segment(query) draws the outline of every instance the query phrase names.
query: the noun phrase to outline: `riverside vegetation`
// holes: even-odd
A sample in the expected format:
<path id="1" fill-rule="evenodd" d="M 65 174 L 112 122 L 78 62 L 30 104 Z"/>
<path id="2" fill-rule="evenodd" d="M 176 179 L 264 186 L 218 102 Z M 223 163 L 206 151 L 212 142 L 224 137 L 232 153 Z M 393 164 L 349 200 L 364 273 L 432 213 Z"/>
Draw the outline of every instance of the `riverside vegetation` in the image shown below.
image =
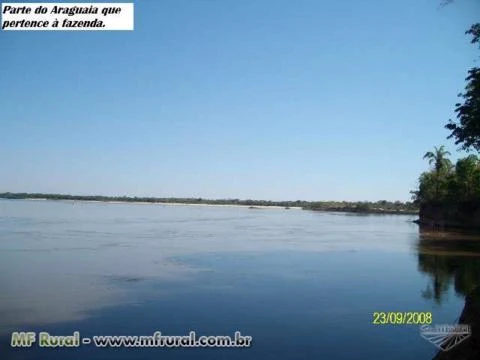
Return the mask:
<path id="1" fill-rule="evenodd" d="M 443 145 L 425 154 L 424 158 L 429 161 L 431 168 L 420 175 L 418 190 L 412 191 L 414 203 L 419 207 L 419 223 L 434 226 L 468 228 L 480 228 L 480 160 L 477 154 L 472 154 L 457 160 L 454 165 L 449 158 L 450 154 Z M 471 151 L 478 153 L 480 149 L 480 68 L 476 67 L 470 69 L 466 78 L 467 83 L 464 92 L 459 95 L 462 101 L 455 105 L 456 121 L 450 120 L 445 127 L 452 132 L 448 137 L 455 139 L 455 144 L 460 146 L 460 150 Z M 471 44 L 480 45 L 480 23 L 476 23 L 465 33 L 472 36 Z"/>
<path id="2" fill-rule="evenodd" d="M 394 202 L 383 200 L 375 202 L 340 202 L 332 201 L 312 202 L 299 200 L 295 201 L 281 201 L 226 199 L 183 198 L 132 197 L 122 196 L 100 196 L 96 195 L 92 196 L 57 194 L 29 193 L 0 193 L 0 198 L 7 199 L 39 199 L 50 200 L 89 201 L 122 202 L 159 203 L 168 204 L 190 204 L 221 205 L 260 206 L 264 207 L 269 206 L 291 208 L 293 207 L 316 211 L 330 211 L 364 213 L 393 214 L 417 214 L 418 210 L 416 206 L 413 202 L 404 202 L 396 201 Z"/>

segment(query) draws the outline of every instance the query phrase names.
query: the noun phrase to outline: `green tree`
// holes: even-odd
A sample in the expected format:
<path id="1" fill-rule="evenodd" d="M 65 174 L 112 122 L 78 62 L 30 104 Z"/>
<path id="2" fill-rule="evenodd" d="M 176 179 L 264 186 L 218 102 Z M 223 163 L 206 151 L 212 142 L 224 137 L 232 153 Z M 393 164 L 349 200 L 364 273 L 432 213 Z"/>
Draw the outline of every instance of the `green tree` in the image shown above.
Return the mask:
<path id="1" fill-rule="evenodd" d="M 424 159 L 428 159 L 431 166 L 432 164 L 434 168 L 435 180 L 435 198 L 438 199 L 440 194 L 440 188 L 445 180 L 447 175 L 452 167 L 452 163 L 446 156 L 451 154 L 447 151 L 443 145 L 439 147 L 440 148 L 435 147 L 433 152 L 431 151 L 427 152 L 423 157 Z"/>
<path id="2" fill-rule="evenodd" d="M 412 191 L 414 202 L 418 204 L 433 200 L 436 198 L 436 178 L 434 172 L 423 172 L 419 178 L 419 183 L 418 190 Z"/>
<path id="3" fill-rule="evenodd" d="M 458 160 L 456 164 L 455 169 L 456 178 L 459 194 L 463 199 L 468 200 L 478 197 L 480 188 L 480 172 L 479 161 L 478 157 L 474 155 L 467 156 L 469 157 Z"/>
<path id="4" fill-rule="evenodd" d="M 436 173 L 439 174 L 443 171 L 451 169 L 451 164 L 450 160 L 445 156 L 450 155 L 450 152 L 446 151 L 444 145 L 443 145 L 439 147 L 434 147 L 434 152 L 430 151 L 426 153 L 423 157 L 423 159 L 428 159 L 430 165 L 433 165 Z"/>
<path id="5" fill-rule="evenodd" d="M 467 151 L 474 149 L 480 152 L 480 68 L 475 67 L 469 70 L 468 75 L 465 79 L 467 83 L 464 92 L 458 95 L 464 102 L 455 104 L 455 109 L 457 120 L 456 122 L 451 120 L 444 127 L 451 131 L 449 138 L 455 138 L 455 145 L 461 145 L 460 148 Z M 471 43 L 480 45 L 480 22 L 471 26 L 471 28 L 465 33 L 472 36 Z"/>

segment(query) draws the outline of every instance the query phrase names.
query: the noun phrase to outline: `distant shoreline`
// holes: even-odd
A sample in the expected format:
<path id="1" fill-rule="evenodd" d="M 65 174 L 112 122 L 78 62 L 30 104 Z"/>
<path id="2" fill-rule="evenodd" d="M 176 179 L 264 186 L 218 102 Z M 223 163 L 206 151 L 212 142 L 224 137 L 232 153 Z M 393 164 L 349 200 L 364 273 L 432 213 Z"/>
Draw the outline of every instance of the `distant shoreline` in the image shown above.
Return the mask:
<path id="1" fill-rule="evenodd" d="M 107 201 L 95 200 L 82 200 L 60 199 L 56 200 L 46 199 L 29 199 L 19 199 L 22 200 L 38 201 L 36 200 L 56 201 L 81 202 L 84 203 L 95 203 L 118 204 L 123 204 L 146 205 L 151 205 L 174 206 L 193 206 L 216 207 L 234 207 L 256 209 L 286 209 L 282 206 L 260 206 L 262 205 L 254 206 L 245 205 L 227 204 L 215 204 L 193 203 L 183 203 L 153 202 L 144 202 L 140 201 L 136 202 L 132 201 L 113 201 L 105 200 Z M 302 207 L 289 207 L 289 209 L 302 210 Z"/>
<path id="2" fill-rule="evenodd" d="M 94 203 L 117 204 L 149 205 L 176 206 L 192 206 L 215 207 L 232 207 L 254 209 L 282 209 L 303 210 L 307 210 L 315 212 L 326 212 L 349 213 L 371 215 L 418 215 L 418 212 L 412 211 L 389 211 L 374 209 L 363 211 L 356 211 L 355 209 L 347 208 L 344 209 L 340 208 L 310 209 L 308 208 L 292 206 L 292 207 L 279 206 L 275 205 L 257 205 L 225 204 L 188 203 L 172 202 L 160 202 L 132 201 L 97 200 L 58 199 L 36 198 L 27 198 L 15 199 L 1 198 L 0 199 L 9 200 L 41 201 L 79 202 L 84 203 Z M 418 223 L 418 220 L 414 220 L 413 223 Z"/>
<path id="3" fill-rule="evenodd" d="M 126 204 L 186 206 L 206 206 L 235 207 L 254 209 L 279 209 L 306 210 L 324 212 L 332 212 L 362 214 L 395 215 L 418 215 L 418 211 L 413 204 L 409 202 L 405 203 L 398 201 L 394 202 L 382 200 L 375 202 L 317 201 L 281 201 L 226 199 L 180 198 L 131 197 L 121 196 L 77 195 L 33 193 L 10 193 L 0 193 L 0 199 L 39 201 L 51 200 L 56 201 L 87 202 L 121 204 Z"/>
<path id="4" fill-rule="evenodd" d="M 67 202 L 94 203 L 117 204 L 151 205 L 174 206 L 193 206 L 216 207 L 234 207 L 254 209 L 284 209 L 301 210 L 304 208 L 293 206 L 289 207 L 273 205 L 253 205 L 231 204 L 215 204 L 199 203 L 177 202 L 158 202 L 136 201 L 129 201 L 107 200 L 95 200 L 73 199 L 59 199 L 37 198 L 8 198 L 0 197 L 0 200 L 12 200 L 35 201 L 54 201 Z"/>

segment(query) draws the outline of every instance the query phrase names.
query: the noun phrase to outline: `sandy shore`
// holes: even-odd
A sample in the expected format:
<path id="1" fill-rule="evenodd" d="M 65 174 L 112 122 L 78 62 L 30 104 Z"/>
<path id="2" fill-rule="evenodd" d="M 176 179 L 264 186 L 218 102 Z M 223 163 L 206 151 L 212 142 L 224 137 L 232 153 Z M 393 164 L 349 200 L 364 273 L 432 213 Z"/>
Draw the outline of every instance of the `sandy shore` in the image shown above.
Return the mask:
<path id="1" fill-rule="evenodd" d="M 133 202 L 111 201 L 83 201 L 86 202 L 98 202 L 102 203 L 125 204 L 149 205 L 179 206 L 192 206 L 215 207 L 233 207 L 240 208 L 263 209 L 285 209 L 285 207 L 279 206 L 266 206 L 248 205 L 226 204 L 206 204 L 198 203 L 200 204 L 192 203 L 172 203 L 158 202 L 154 203 L 146 202 Z M 300 207 L 290 207 L 289 209 L 299 210 L 303 209 Z"/>
<path id="2" fill-rule="evenodd" d="M 226 204 L 204 204 L 184 203 L 158 203 L 156 204 L 166 205 L 170 205 L 191 206 L 197 206 L 218 207 L 238 207 L 243 208 L 262 209 L 285 209 L 285 207 L 281 206 L 268 206 L 252 205 L 248 205 Z M 301 210 L 303 208 L 299 207 L 289 207 L 289 209 Z"/>
<path id="3" fill-rule="evenodd" d="M 286 209 L 285 207 L 281 206 L 248 205 L 230 204 L 219 204 L 187 203 L 177 203 L 155 202 L 146 202 L 124 201 L 111 201 L 89 200 L 79 200 L 59 199 L 57 200 L 50 200 L 51 201 L 59 201 L 75 203 L 94 203 L 117 204 L 124 204 L 147 205 L 152 205 L 175 206 L 193 206 L 216 207 L 231 207 L 256 209 Z M 43 198 L 26 198 L 21 200 L 35 201 L 44 200 L 48 200 Z M 301 207 L 289 207 L 289 209 L 296 210 L 301 210 Z"/>

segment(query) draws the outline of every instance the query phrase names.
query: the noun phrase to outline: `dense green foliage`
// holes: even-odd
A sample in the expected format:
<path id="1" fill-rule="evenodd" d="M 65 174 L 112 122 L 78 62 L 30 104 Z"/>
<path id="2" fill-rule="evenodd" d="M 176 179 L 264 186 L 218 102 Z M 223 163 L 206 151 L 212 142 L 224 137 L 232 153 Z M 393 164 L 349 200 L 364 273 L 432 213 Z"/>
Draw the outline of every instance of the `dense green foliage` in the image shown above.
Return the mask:
<path id="1" fill-rule="evenodd" d="M 187 198 L 166 198 L 144 197 L 126 197 L 90 196 L 55 194 L 28 193 L 0 193 L 0 198 L 9 199 L 37 199 L 56 200 L 101 201 L 142 202 L 148 203 L 197 204 L 220 205 L 264 206 L 295 207 L 300 207 L 307 210 L 334 211 L 353 212 L 390 213 L 417 213 L 415 205 L 411 202 L 403 203 L 399 201 L 393 202 L 386 201 L 370 202 L 311 202 L 298 200 L 296 201 L 273 201 L 259 200 L 219 199 Z"/>
<path id="2" fill-rule="evenodd" d="M 479 227 L 480 223 L 477 214 L 480 210 L 480 160 L 475 154 L 459 159 L 454 166 L 448 158 L 449 153 L 442 146 L 424 154 L 424 159 L 428 159 L 431 168 L 420 175 L 418 189 L 412 192 L 414 202 L 420 207 L 420 222 L 443 226 Z M 455 144 L 460 145 L 460 149 L 468 151 L 473 149 L 480 152 L 480 68 L 474 67 L 468 73 L 464 92 L 459 95 L 463 102 L 455 104 L 456 121 L 451 120 L 445 127 L 451 131 L 449 138 L 455 138 Z M 480 44 L 480 22 L 471 26 L 466 35 L 472 35 L 472 44 Z"/>
<path id="3" fill-rule="evenodd" d="M 451 120 L 445 127 L 451 131 L 449 138 L 455 138 L 455 144 L 460 145 L 463 150 L 469 150 L 474 149 L 480 152 L 480 67 L 475 67 L 469 70 L 468 75 L 466 79 L 467 83 L 464 92 L 459 95 L 463 102 L 455 104 L 455 109 L 457 120 L 456 122 Z M 472 44 L 480 44 L 480 22 L 472 26 L 466 33 L 472 36 Z"/>
<path id="4" fill-rule="evenodd" d="M 433 153 L 429 152 L 423 156 L 434 160 L 431 163 L 432 168 L 428 171 L 421 174 L 419 178 L 419 185 L 418 190 L 412 192 L 415 203 L 419 204 L 433 202 L 453 203 L 474 202 L 480 201 L 480 159 L 474 154 L 458 160 L 454 166 L 445 156 L 447 152 L 444 152 L 442 146 Z"/>
<path id="5" fill-rule="evenodd" d="M 450 160 L 446 156 L 451 154 L 447 151 L 446 152 L 443 145 L 439 147 L 440 148 L 435 147 L 433 152 L 427 152 L 423 158 L 429 160 L 429 164 L 434 168 L 433 172 L 427 173 L 422 174 L 421 181 L 421 189 L 422 187 L 422 179 L 423 181 L 423 185 L 427 185 L 426 191 L 428 192 L 433 190 L 433 194 L 434 198 L 438 198 L 440 190 L 442 183 L 441 181 L 450 170 L 452 165 Z"/>

